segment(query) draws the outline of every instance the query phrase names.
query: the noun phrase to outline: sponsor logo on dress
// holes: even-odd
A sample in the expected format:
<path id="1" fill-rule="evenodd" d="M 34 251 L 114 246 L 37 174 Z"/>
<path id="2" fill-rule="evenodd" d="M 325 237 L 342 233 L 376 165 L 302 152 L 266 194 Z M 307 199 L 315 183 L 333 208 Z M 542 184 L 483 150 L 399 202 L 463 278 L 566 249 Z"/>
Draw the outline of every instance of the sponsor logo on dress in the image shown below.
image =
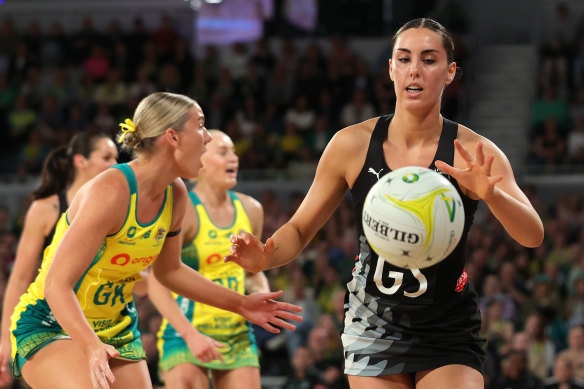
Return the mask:
<path id="1" fill-rule="evenodd" d="M 374 174 L 377 178 L 378 181 L 380 177 L 379 176 L 381 172 L 383 169 L 383 168 L 378 171 L 380 172 L 376 172 L 373 168 L 369 167 L 368 172 L 369 173 L 370 173 Z"/>
<path id="2" fill-rule="evenodd" d="M 157 232 L 155 237 L 155 241 L 160 241 L 160 240 L 165 238 L 166 234 L 166 230 L 163 228 L 159 228 Z"/>

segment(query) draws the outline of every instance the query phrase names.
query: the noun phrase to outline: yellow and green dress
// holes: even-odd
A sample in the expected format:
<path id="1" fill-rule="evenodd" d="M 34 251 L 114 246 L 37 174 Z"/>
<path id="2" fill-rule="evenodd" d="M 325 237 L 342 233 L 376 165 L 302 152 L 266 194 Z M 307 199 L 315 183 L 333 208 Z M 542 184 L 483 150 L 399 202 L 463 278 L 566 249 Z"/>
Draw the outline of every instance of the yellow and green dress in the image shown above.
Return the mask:
<path id="1" fill-rule="evenodd" d="M 165 317 L 158 332 L 159 368 L 163 371 L 168 371 L 179 364 L 190 363 L 210 369 L 230 370 L 246 366 L 259 367 L 257 348 L 251 325 L 242 317 L 234 313 L 192 301 L 181 296 L 173 294 L 181 310 L 198 331 L 226 345 L 224 349 L 218 350 L 223 354 L 224 362 L 218 360 L 207 363 L 200 362 L 193 356 L 185 342 Z M 245 293 L 245 271 L 238 265 L 232 262 L 224 263 L 222 258 L 228 254 L 231 243 L 229 238 L 231 233 L 237 233 L 242 230 L 251 232 L 250 220 L 240 200 L 233 192 L 228 191 L 236 213 L 232 225 L 224 228 L 214 225 L 199 198 L 191 191 L 189 195 L 194 205 L 199 222 L 199 227 L 193 240 L 183 245 L 182 258 L 183 262 L 214 282 L 240 293 Z"/>
<path id="2" fill-rule="evenodd" d="M 138 196 L 135 174 L 127 164 L 113 166 L 123 172 L 128 182 L 131 195 L 125 222 L 119 231 L 106 237 L 91 263 L 74 288 L 77 298 L 87 320 L 102 342 L 112 345 L 120 352 L 119 358 L 130 360 L 144 359 L 145 355 L 137 327 L 137 314 L 133 299 L 132 290 L 135 283 L 140 280 L 139 272 L 152 264 L 158 257 L 171 224 L 173 209 L 173 195 L 172 184 L 167 187 L 164 202 L 156 218 L 145 224 L 139 222 L 136 215 Z M 22 296 L 12 316 L 11 333 L 13 368 L 13 374 L 20 378 L 22 365 L 39 350 L 55 340 L 69 338 L 54 317 L 44 295 L 44 288 L 46 276 L 58 245 L 70 225 L 65 211 L 60 218 L 51 244 L 45 251 L 41 268 L 37 277 Z"/>

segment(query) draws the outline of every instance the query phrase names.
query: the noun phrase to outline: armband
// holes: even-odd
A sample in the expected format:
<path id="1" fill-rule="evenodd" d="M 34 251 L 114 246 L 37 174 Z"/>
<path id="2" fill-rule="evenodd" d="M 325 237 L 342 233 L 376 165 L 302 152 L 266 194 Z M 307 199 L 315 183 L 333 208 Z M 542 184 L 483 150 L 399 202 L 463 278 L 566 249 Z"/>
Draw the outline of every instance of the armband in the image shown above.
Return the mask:
<path id="1" fill-rule="evenodd" d="M 166 235 L 166 238 L 168 238 L 176 236 L 180 234 L 181 230 L 181 228 L 180 228 L 177 230 L 168 232 Z"/>

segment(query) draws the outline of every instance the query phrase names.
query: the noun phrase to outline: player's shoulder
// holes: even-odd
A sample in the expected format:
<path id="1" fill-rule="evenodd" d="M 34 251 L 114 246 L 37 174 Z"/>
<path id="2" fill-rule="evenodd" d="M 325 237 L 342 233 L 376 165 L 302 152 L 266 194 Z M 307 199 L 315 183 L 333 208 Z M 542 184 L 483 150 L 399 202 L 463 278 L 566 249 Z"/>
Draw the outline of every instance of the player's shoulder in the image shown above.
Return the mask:
<path id="1" fill-rule="evenodd" d="M 118 169 L 107 169 L 99 174 L 95 177 L 87 182 L 79 189 L 69 207 L 69 214 L 74 215 L 80 207 L 90 207 L 99 210 L 107 210 L 121 209 L 120 205 L 129 203 L 131 194 L 130 185 L 123 172 Z"/>
<path id="2" fill-rule="evenodd" d="M 54 223 L 55 218 L 58 217 L 59 209 L 59 202 L 57 194 L 49 196 L 32 201 L 26 213 L 26 224 L 34 223 L 36 225 L 41 226 Z"/>
<path id="3" fill-rule="evenodd" d="M 31 202 L 29 209 L 30 211 L 43 213 L 44 212 L 50 212 L 56 210 L 58 211 L 59 207 L 59 202 L 57 193 L 49 196 L 37 199 Z"/>
<path id="4" fill-rule="evenodd" d="M 369 144 L 372 134 L 379 117 L 376 117 L 348 126 L 338 131 L 331 140 L 331 144 L 335 149 L 339 149 L 346 152 L 361 150 Z"/>
<path id="5" fill-rule="evenodd" d="M 493 152 L 500 151 L 498 147 L 491 140 L 466 126 L 458 123 L 458 134 L 457 138 L 467 149 L 474 150 L 478 142 L 482 143 L 485 150 Z"/>
<path id="6" fill-rule="evenodd" d="M 253 197 L 247 194 L 246 194 L 239 192 L 234 192 L 234 193 L 241 202 L 246 210 L 248 212 L 256 210 L 262 210 L 263 208 L 261 203 Z"/>

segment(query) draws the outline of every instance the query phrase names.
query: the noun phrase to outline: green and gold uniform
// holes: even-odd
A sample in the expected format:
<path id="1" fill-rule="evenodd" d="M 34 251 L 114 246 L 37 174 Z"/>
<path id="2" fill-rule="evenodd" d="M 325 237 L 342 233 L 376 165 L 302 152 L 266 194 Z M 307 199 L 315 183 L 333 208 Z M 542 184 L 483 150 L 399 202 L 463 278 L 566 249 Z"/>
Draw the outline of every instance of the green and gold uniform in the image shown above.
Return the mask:
<path id="1" fill-rule="evenodd" d="M 257 349 L 251 326 L 244 318 L 234 313 L 192 301 L 181 296 L 173 294 L 181 310 L 198 331 L 228 346 L 219 350 L 223 354 L 224 362 L 218 360 L 203 364 L 194 357 L 183 339 L 164 317 L 158 335 L 158 346 L 160 357 L 159 367 L 163 371 L 168 371 L 179 364 L 190 363 L 211 369 L 230 370 L 246 366 L 259 367 Z M 214 282 L 240 293 L 245 293 L 245 270 L 233 262 L 223 263 L 223 257 L 228 254 L 231 243 L 229 238 L 231 233 L 237 233 L 242 230 L 251 232 L 250 220 L 240 200 L 233 192 L 229 192 L 235 211 L 233 223 L 228 227 L 218 227 L 213 223 L 200 200 L 193 192 L 188 193 L 197 213 L 199 226 L 194 239 L 183 246 L 182 253 L 182 261 Z"/>
<path id="2" fill-rule="evenodd" d="M 156 218 L 147 224 L 140 223 L 136 216 L 138 196 L 135 174 L 127 164 L 113 166 L 123 172 L 128 182 L 131 196 L 125 222 L 118 232 L 107 236 L 93 260 L 74 288 L 77 298 L 87 320 L 102 342 L 112 345 L 119 351 L 121 359 L 136 360 L 145 359 L 145 354 L 139 336 L 136 310 L 133 299 L 132 290 L 135 283 L 140 280 L 139 272 L 152 264 L 158 257 L 171 224 L 173 209 L 173 195 L 172 184 L 166 189 L 165 200 Z M 21 298 L 12 316 L 11 334 L 13 367 L 13 374 L 20 378 L 22 365 L 40 349 L 53 341 L 68 337 L 53 315 L 44 295 L 44 288 L 46 276 L 58 245 L 69 226 L 66 211 L 59 219 L 52 243 L 46 250 L 38 276 Z"/>

